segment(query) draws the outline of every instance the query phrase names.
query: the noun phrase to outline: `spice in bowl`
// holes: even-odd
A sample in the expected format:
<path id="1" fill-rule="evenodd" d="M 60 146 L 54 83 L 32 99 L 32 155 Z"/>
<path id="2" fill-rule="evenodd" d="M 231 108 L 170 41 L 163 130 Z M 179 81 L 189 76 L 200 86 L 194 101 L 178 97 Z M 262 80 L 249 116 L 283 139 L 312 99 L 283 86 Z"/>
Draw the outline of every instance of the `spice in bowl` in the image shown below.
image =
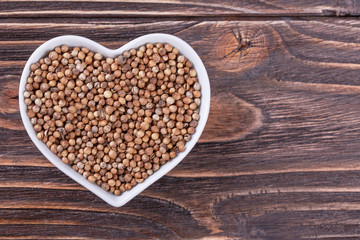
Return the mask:
<path id="1" fill-rule="evenodd" d="M 27 106 L 27 114 L 39 139 L 55 154 L 89 181 L 98 185 L 105 190 L 118 195 L 142 182 L 169 161 L 185 150 L 185 145 L 194 133 L 200 117 L 199 112 L 201 101 L 201 87 L 198 81 L 196 72 L 191 62 L 178 52 L 180 51 L 167 43 L 148 44 L 124 52 L 116 58 L 107 58 L 84 47 L 69 47 L 65 45 L 57 47 L 46 56 L 30 66 L 30 75 L 25 86 L 24 101 Z"/>

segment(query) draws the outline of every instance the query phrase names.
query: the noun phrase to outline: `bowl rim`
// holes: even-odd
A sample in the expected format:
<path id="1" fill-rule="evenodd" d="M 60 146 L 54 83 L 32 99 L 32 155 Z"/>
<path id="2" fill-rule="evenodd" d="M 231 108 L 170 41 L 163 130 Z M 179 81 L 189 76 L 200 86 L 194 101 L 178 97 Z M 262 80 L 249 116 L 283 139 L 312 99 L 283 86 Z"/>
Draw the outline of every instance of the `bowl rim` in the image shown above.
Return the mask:
<path id="1" fill-rule="evenodd" d="M 21 118 L 27 132 L 31 140 L 44 156 L 62 172 L 109 204 L 115 207 L 119 207 L 124 205 L 152 184 L 170 171 L 185 158 L 195 145 L 200 137 L 205 127 L 208 118 L 210 107 L 210 99 L 211 95 L 209 78 L 205 67 L 199 56 L 191 46 L 183 40 L 173 35 L 161 33 L 152 33 L 134 39 L 116 49 L 110 49 L 92 40 L 81 36 L 71 35 L 66 35 L 53 38 L 40 45 L 32 54 L 27 61 L 21 76 L 19 88 L 19 105 Z M 26 107 L 23 94 L 28 76 L 30 72 L 30 65 L 46 55 L 50 51 L 56 47 L 65 44 L 71 47 L 77 46 L 80 47 L 84 46 L 95 52 L 100 52 L 103 56 L 110 57 L 114 57 L 120 54 L 124 51 L 132 48 L 136 48 L 148 42 L 154 43 L 159 42 L 167 42 L 180 50 L 178 51 L 191 61 L 192 61 L 194 68 L 197 72 L 198 78 L 202 88 L 200 111 L 200 117 L 196 131 L 192 136 L 191 140 L 187 142 L 185 151 L 178 154 L 178 156 L 161 166 L 160 169 L 150 176 L 143 182 L 138 184 L 130 190 L 122 193 L 119 197 L 102 189 L 96 183 L 91 183 L 84 177 L 73 169 L 68 165 L 62 162 L 61 159 L 51 152 L 49 148 L 41 141 L 37 137 L 29 118 L 26 113 Z"/>

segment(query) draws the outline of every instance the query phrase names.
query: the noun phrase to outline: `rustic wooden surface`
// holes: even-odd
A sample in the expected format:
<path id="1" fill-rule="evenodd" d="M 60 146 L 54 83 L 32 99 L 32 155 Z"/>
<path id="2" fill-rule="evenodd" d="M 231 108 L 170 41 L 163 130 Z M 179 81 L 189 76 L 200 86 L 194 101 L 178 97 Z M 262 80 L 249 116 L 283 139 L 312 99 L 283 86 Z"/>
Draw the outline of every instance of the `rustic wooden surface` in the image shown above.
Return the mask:
<path id="1" fill-rule="evenodd" d="M 360 19 L 360 2 L 356 0 L 334 1 L 317 0 L 227 1 L 221 3 L 215 0 L 189 1 L 116 1 L 106 0 L 89 3 L 82 1 L 0 1 L 0 239 L 360 239 Z M 21 73 L 27 59 L 40 44 L 53 37 L 66 34 L 78 34 L 95 40 L 110 48 L 116 48 L 136 37 L 153 32 L 171 33 L 190 43 L 199 54 L 207 68 L 211 83 L 212 92 L 211 109 L 208 123 L 200 141 L 189 155 L 171 172 L 123 207 L 113 208 L 63 174 L 45 159 L 30 140 L 21 122 L 18 106 L 18 86 Z"/>

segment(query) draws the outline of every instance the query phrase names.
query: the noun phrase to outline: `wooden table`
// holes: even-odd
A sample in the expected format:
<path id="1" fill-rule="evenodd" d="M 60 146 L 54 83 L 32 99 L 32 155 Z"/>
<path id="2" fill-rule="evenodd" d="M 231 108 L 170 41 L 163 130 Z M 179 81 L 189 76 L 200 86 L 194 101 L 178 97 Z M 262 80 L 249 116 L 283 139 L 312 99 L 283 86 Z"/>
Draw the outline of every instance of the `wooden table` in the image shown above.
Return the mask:
<path id="1" fill-rule="evenodd" d="M 188 1 L 117 2 L 109 0 L 88 3 L 83 1 L 0 1 L 0 239 L 262 239 L 360 239 L 360 19 L 360 1 L 290 0 L 254 1 L 250 0 L 218 2 L 214 0 Z M 156 32 L 171 33 L 187 41 L 199 54 L 207 68 L 212 88 L 211 110 L 207 126 L 199 142 L 189 155 L 171 172 L 123 207 L 113 208 L 60 172 L 41 154 L 30 140 L 21 122 L 18 106 L 18 88 L 21 72 L 30 54 L 43 42 L 58 35 L 75 34 L 90 38 L 110 48 L 117 48 L 130 40 L 145 34 Z"/>

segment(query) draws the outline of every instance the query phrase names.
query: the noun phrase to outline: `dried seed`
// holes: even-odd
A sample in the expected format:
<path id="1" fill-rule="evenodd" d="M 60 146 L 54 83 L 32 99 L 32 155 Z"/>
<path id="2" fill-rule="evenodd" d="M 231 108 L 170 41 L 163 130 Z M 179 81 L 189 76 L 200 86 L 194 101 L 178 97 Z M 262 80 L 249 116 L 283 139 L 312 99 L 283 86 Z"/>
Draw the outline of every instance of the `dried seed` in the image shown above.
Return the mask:
<path id="1" fill-rule="evenodd" d="M 36 136 L 48 146 L 52 152 L 58 155 L 64 163 L 68 164 L 91 182 L 97 184 L 107 191 L 119 195 L 126 190 L 130 190 L 135 185 L 142 182 L 162 165 L 185 150 L 185 143 L 191 139 L 199 120 L 199 109 L 201 102 L 201 87 L 191 62 L 168 43 L 149 44 L 127 51 L 115 59 L 107 58 L 86 48 L 61 46 L 50 52 L 48 56 L 30 66 L 30 75 L 25 86 L 24 101 L 28 108 L 27 113 L 36 132 Z"/>

